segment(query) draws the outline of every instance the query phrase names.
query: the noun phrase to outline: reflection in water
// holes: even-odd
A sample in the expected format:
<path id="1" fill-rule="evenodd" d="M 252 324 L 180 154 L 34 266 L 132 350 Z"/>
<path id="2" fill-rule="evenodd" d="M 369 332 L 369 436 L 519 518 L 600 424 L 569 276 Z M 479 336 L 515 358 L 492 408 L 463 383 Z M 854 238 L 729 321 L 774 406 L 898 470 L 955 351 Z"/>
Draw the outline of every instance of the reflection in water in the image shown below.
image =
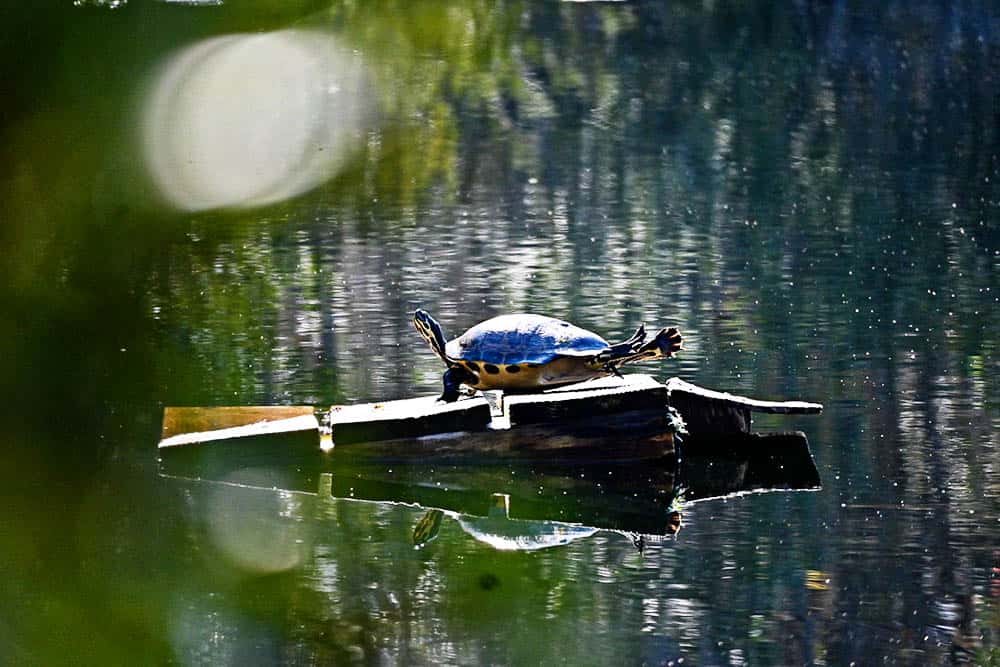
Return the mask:
<path id="1" fill-rule="evenodd" d="M 624 623 L 637 623 L 659 637 L 675 637 L 654 650 L 680 651 L 674 641 L 690 646 L 711 621 L 712 592 L 701 588 L 720 573 L 704 566 L 717 557 L 702 509 L 719 508 L 722 502 L 747 503 L 745 511 L 756 517 L 789 512 L 788 502 L 758 503 L 784 494 L 755 495 L 756 502 L 732 499 L 753 490 L 814 489 L 819 481 L 804 438 L 730 442 L 698 456 L 691 454 L 657 463 L 579 466 L 532 464 L 529 468 L 505 465 L 448 466 L 365 463 L 348 456 L 289 457 L 278 442 L 270 454 L 255 449 L 253 470 L 240 473 L 241 461 L 231 458 L 192 465 L 164 460 L 164 472 L 199 476 L 200 480 L 169 478 L 165 482 L 183 492 L 191 522 L 197 525 L 213 510 L 220 489 L 257 521 L 244 521 L 233 530 L 251 532 L 244 544 L 259 549 L 267 539 L 280 538 L 271 524 L 282 521 L 309 527 L 301 564 L 276 584 L 293 586 L 285 602 L 297 625 L 307 623 L 299 640 L 315 647 L 317 628 L 327 628 L 361 656 L 391 645 L 415 661 L 468 662 L 481 650 L 482 635 L 503 632 L 515 618 L 517 635 L 547 656 L 554 641 L 569 641 L 581 622 L 591 624 L 601 636 Z M 181 655 L 240 650 L 242 631 L 270 616 L 263 611 L 241 618 L 225 606 L 226 595 L 177 616 L 173 633 Z M 586 654 L 602 662 L 634 653 L 615 642 L 584 643 L 585 648 L 563 650 L 580 659 Z M 740 555 L 723 546 L 722 555 L 734 563 L 723 570 L 722 579 L 732 579 L 734 567 L 772 567 L 759 553 Z M 268 579 L 247 578 L 253 571 L 237 566 L 234 583 L 214 581 L 209 590 L 227 590 L 227 586 L 266 586 Z M 663 540 L 678 530 L 677 494 L 684 491 L 683 513 L 694 517 L 694 525 L 679 542 Z M 190 625 L 196 613 L 208 616 L 218 635 Z M 487 642 L 488 650 L 499 655 L 512 648 L 507 642 Z M 816 576 L 798 571 L 799 584 L 805 592 Z M 757 570 L 737 574 L 738 579 L 776 575 Z M 756 622 L 761 633 L 770 621 L 763 617 Z M 195 559 L 215 559 L 212 551 Z"/>
<path id="2" fill-rule="evenodd" d="M 283 562 L 305 542 L 305 533 L 286 538 L 287 529 L 272 529 L 267 516 L 294 516 L 297 507 L 291 494 L 316 493 L 321 498 L 348 499 L 355 502 L 401 504 L 428 508 L 412 529 L 412 543 L 420 548 L 432 542 L 440 533 L 444 516 L 454 520 L 469 535 L 495 549 L 527 551 L 565 545 L 601 530 L 656 536 L 675 535 L 680 527 L 680 507 L 754 492 L 819 489 L 820 480 L 804 434 L 791 433 L 769 435 L 749 434 L 688 438 L 682 454 L 634 463 L 489 463 L 482 459 L 474 465 L 434 462 L 386 463 L 349 448 L 329 454 L 305 453 L 281 437 L 265 443 L 244 441 L 245 456 L 229 449 L 228 454 L 187 456 L 182 452 L 161 459 L 161 472 L 171 478 L 198 479 L 218 490 L 198 513 L 204 515 L 216 546 L 247 569 L 287 569 L 268 566 L 272 560 Z M 254 488 L 276 490 L 281 509 L 275 512 L 259 502 L 234 513 L 232 498 Z M 261 559 L 259 564 L 245 562 L 254 557 Z"/>
<path id="3" fill-rule="evenodd" d="M 164 196 L 173 206 L 191 211 L 225 207 L 251 207 L 280 202 L 312 188 L 329 178 L 344 164 L 367 125 L 372 98 L 364 68 L 357 55 L 342 46 L 332 35 L 319 31 L 286 30 L 263 34 L 224 36 L 201 41 L 172 56 L 158 71 L 145 105 L 144 144 L 148 168 Z"/>
<path id="4" fill-rule="evenodd" d="M 470 517 L 448 513 L 467 534 L 497 550 L 506 551 L 530 551 L 550 547 L 563 546 L 575 540 L 593 535 L 599 529 L 553 521 L 526 521 L 509 518 L 509 497 L 505 494 L 494 494 L 494 504 L 487 517 Z M 438 537 L 445 511 L 431 508 L 422 516 L 414 528 L 412 539 L 415 547 L 422 548 Z"/>
<path id="5" fill-rule="evenodd" d="M 690 505 L 682 540 L 670 549 L 646 548 L 657 563 L 618 590 L 624 600 L 595 599 L 609 580 L 607 534 L 531 555 L 558 560 L 559 573 L 600 582 L 581 594 L 594 617 L 668 636 L 707 662 L 840 663 L 914 655 L 927 663 L 942 662 L 961 608 L 978 621 L 986 647 L 997 644 L 998 597 L 990 592 L 991 545 L 1000 543 L 998 461 L 998 281 L 996 79 L 999 52 L 996 10 L 983 6 L 896 3 L 884 12 L 859 11 L 843 3 L 785 13 L 750 4 L 743 10 L 685 12 L 676 5 L 638 4 L 574 15 L 531 9 L 516 50 L 495 44 L 495 54 L 519 54 L 488 73 L 459 72 L 448 80 L 464 90 L 457 105 L 433 112 L 441 143 L 456 140 L 456 159 L 440 184 L 412 165 L 403 181 L 435 184 L 416 202 L 402 185 L 387 198 L 379 163 L 371 161 L 357 198 L 346 204 L 319 199 L 303 203 L 291 217 L 222 235 L 200 255 L 178 254 L 154 297 L 166 320 L 185 324 L 177 346 L 192 353 L 209 398 L 235 394 L 245 403 L 379 400 L 437 391 L 440 368 L 409 328 L 408 315 L 418 305 L 432 310 L 454 331 L 502 312 L 542 311 L 622 339 L 643 321 L 676 320 L 687 337 L 687 353 L 669 371 L 703 384 L 761 397 L 811 396 L 828 404 L 826 414 L 808 426 L 824 481 L 824 493 Z M 425 572 L 431 592 L 466 571 L 465 561 Z M 477 632 L 452 614 L 446 639 L 485 636 L 501 622 Z M 466 556 L 444 525 L 428 548 Z M 830 572 L 831 591 L 817 591 L 807 571 Z M 566 593 L 555 594 L 545 613 L 567 610 Z M 495 646 L 490 658 L 509 663 L 513 652 Z M 397 530 L 406 535 L 419 518 L 407 515 Z M 415 78 L 436 82 L 429 66 Z M 323 224 L 310 222 L 317 210 L 329 216 Z M 662 646 L 642 644 L 655 658 Z"/>
<path id="6" fill-rule="evenodd" d="M 220 555 L 242 571 L 256 575 L 271 574 L 290 570 L 301 564 L 310 543 L 310 527 L 295 518 L 301 511 L 296 496 L 284 492 L 270 496 L 248 493 L 247 489 L 263 483 L 275 484 L 274 470 L 243 468 L 221 481 L 207 500 L 203 516 L 209 539 L 208 543 Z"/>
<path id="7" fill-rule="evenodd" d="M 530 551 L 549 547 L 564 546 L 575 540 L 591 536 L 597 532 L 596 528 L 550 521 L 528 521 L 512 519 L 509 514 L 509 496 L 505 494 L 493 494 L 491 505 L 487 517 L 457 517 L 457 522 L 467 534 L 497 550 Z"/>

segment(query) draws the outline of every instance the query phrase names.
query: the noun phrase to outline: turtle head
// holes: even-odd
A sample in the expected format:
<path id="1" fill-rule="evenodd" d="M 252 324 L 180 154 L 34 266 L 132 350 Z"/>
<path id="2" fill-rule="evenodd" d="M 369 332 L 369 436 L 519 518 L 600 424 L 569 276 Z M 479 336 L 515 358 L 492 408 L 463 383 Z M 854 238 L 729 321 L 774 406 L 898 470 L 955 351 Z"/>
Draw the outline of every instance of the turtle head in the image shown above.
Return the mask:
<path id="1" fill-rule="evenodd" d="M 418 332 L 427 342 L 438 356 L 447 363 L 448 360 L 445 351 L 446 339 L 441 325 L 428 313 L 422 309 L 417 309 L 414 314 L 413 319 L 414 326 Z"/>

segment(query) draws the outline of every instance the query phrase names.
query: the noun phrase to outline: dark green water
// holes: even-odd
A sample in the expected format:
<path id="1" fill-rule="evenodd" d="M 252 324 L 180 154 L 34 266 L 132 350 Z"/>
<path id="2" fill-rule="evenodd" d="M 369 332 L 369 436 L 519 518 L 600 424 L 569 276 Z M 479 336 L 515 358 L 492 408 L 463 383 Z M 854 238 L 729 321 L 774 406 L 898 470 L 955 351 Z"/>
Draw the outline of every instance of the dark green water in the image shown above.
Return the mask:
<path id="1" fill-rule="evenodd" d="M 0 29 L 0 292 L 4 421 L 0 542 L 0 655 L 7 664 L 664 664 L 995 664 L 1000 658 L 1000 362 L 1000 10 L 990 2 L 795 3 L 780 10 L 767 3 L 346 3 L 252 0 L 219 4 L 83 1 L 7 4 Z M 155 449 L 163 405 L 332 404 L 436 393 L 442 368 L 408 321 L 417 305 L 432 311 L 453 335 L 495 313 L 531 311 L 560 316 L 612 338 L 626 337 L 638 324 L 679 326 L 687 340 L 682 357 L 645 370 L 759 398 L 800 398 L 825 403 L 822 416 L 759 420 L 760 430 L 804 429 L 823 482 L 819 492 L 766 494 L 689 504 L 680 534 L 636 550 L 628 536 L 606 530 L 538 551 L 498 551 L 446 518 L 435 541 L 416 551 L 410 538 L 423 509 L 163 478 Z M 263 34 L 240 49 L 214 37 Z"/>

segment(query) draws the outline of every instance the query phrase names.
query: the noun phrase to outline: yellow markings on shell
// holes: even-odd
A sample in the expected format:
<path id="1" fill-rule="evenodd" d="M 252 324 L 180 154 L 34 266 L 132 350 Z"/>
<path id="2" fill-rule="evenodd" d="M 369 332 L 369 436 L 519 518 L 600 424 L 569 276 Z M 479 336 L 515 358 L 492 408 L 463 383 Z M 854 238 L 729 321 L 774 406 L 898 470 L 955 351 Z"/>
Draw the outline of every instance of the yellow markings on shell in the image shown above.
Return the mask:
<path id="1" fill-rule="evenodd" d="M 507 389 L 522 390 L 557 385 L 584 380 L 608 374 L 602 370 L 592 367 L 585 358 L 563 357 L 544 365 L 528 364 L 505 365 L 497 374 L 480 373 L 475 384 L 469 385 L 477 389 Z M 516 366 L 519 370 L 510 373 L 511 366 Z"/>

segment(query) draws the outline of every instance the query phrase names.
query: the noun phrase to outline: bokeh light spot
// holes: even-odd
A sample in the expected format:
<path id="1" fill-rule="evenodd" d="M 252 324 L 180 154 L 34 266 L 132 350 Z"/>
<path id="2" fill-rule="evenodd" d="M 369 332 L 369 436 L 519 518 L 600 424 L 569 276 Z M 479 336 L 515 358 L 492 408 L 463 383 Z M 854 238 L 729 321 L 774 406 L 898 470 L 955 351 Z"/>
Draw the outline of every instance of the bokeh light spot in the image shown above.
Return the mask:
<path id="1" fill-rule="evenodd" d="M 333 176 L 348 158 L 369 122 L 371 94 L 361 57 L 341 46 L 334 36 L 317 30 L 284 30 L 265 34 L 223 36 L 201 41 L 176 53 L 157 71 L 144 103 L 143 147 L 149 172 L 164 197 L 175 207 L 191 211 L 231 207 L 244 208 L 275 203 L 305 192 Z"/>

